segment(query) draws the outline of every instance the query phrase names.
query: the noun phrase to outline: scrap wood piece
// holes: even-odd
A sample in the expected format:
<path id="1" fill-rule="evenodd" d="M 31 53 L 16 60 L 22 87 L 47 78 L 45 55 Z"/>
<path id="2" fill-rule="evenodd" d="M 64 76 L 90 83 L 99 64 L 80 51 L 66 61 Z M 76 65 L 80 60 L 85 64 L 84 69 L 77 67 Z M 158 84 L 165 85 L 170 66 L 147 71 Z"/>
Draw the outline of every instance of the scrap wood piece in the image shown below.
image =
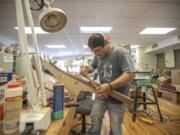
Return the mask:
<path id="1" fill-rule="evenodd" d="M 86 79 L 82 78 L 83 77 L 73 75 L 62 70 L 57 67 L 52 63 L 51 63 L 48 61 L 43 61 L 43 64 L 46 70 L 48 70 L 60 83 L 64 84 L 67 89 L 68 89 L 70 94 L 74 96 L 78 96 L 79 92 L 83 90 L 83 91 L 96 92 L 96 90 L 92 84 L 91 83 L 91 82 Z M 133 102 L 131 98 L 127 96 L 116 91 L 112 91 L 109 95 L 119 101 L 123 102 L 129 105 L 131 105 Z"/>
<path id="2" fill-rule="evenodd" d="M 143 117 L 141 117 L 140 120 L 148 124 L 152 125 L 154 122 L 153 120 Z"/>

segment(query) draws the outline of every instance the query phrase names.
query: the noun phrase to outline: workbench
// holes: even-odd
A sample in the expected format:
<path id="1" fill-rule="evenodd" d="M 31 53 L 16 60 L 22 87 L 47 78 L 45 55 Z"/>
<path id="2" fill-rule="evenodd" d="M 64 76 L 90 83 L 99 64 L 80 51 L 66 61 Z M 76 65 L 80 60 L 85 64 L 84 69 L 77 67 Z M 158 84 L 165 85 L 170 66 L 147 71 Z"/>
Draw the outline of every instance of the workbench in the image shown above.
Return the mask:
<path id="1" fill-rule="evenodd" d="M 42 135 L 69 135 L 69 133 L 73 125 L 73 121 L 76 108 L 75 107 L 71 107 L 69 108 L 65 108 L 64 111 L 64 118 L 62 119 L 56 120 L 52 120 L 50 125 L 48 129 L 46 130 L 48 131 L 45 131 L 39 134 Z"/>

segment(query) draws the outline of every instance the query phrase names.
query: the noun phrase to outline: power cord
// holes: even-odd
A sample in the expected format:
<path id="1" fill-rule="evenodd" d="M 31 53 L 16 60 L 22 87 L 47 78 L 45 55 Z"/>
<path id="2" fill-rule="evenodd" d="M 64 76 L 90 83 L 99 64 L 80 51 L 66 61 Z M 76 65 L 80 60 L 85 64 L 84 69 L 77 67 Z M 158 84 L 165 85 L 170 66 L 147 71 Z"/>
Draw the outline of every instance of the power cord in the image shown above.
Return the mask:
<path id="1" fill-rule="evenodd" d="M 27 123 L 26 126 L 25 130 L 20 134 L 22 135 L 34 135 L 32 134 L 33 128 L 33 123 Z"/>
<path id="2" fill-rule="evenodd" d="M 164 123 L 167 122 L 175 122 L 175 124 L 180 124 L 180 115 L 172 115 L 163 113 L 162 115 L 163 119 L 162 123 L 163 121 Z M 153 109 L 152 108 L 148 108 L 148 110 L 146 111 L 142 111 L 145 112 L 147 116 L 149 116 L 153 119 L 157 121 L 161 120 L 159 118 L 159 117 L 158 113 Z M 175 118 L 173 120 L 173 117 L 177 117 Z"/>
<path id="3" fill-rule="evenodd" d="M 33 123 L 27 123 L 26 126 L 25 130 L 20 134 L 23 135 L 40 135 L 40 131 L 35 131 L 34 128 Z"/>

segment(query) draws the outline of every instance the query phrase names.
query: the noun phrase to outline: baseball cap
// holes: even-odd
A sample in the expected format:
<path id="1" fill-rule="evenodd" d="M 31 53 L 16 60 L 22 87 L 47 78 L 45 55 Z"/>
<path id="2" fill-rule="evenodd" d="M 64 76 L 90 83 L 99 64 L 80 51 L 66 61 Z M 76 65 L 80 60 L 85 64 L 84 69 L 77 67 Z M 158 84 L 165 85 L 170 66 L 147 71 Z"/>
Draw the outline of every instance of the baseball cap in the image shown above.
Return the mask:
<path id="1" fill-rule="evenodd" d="M 90 48 L 103 47 L 106 42 L 103 34 L 97 33 L 93 33 L 93 34 L 89 36 L 88 43 L 88 45 Z"/>

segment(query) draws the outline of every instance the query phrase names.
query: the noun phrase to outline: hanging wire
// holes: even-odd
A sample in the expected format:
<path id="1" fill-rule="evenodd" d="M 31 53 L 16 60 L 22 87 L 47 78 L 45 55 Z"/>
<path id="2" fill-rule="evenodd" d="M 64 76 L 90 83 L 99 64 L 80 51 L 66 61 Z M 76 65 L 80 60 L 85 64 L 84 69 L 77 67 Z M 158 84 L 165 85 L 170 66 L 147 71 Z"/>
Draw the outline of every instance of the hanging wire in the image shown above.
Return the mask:
<path id="1" fill-rule="evenodd" d="M 55 0 L 45 0 L 46 2 L 50 4 L 55 2 L 53 1 Z"/>
<path id="2" fill-rule="evenodd" d="M 34 0 L 38 7 L 39 8 L 36 8 L 30 7 L 31 10 L 37 10 L 37 11 L 42 9 L 45 5 L 45 1 L 43 0 Z"/>
<path id="3" fill-rule="evenodd" d="M 38 7 L 39 8 L 30 7 L 31 10 L 36 10 L 37 11 L 43 9 L 45 7 L 50 7 L 50 4 L 55 2 L 53 1 L 55 0 L 34 0 L 36 4 Z"/>

